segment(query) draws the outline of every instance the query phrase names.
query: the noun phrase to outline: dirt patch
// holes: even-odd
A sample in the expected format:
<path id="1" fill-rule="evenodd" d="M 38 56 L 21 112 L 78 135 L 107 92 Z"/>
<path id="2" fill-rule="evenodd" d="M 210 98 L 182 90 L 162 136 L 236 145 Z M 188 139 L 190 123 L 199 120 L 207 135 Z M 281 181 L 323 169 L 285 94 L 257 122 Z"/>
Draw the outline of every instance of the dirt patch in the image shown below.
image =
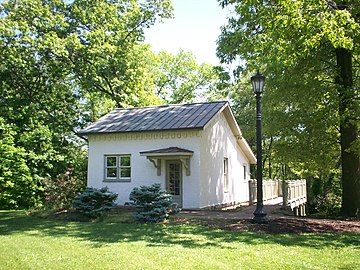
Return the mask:
<path id="1" fill-rule="evenodd" d="M 267 224 L 256 224 L 252 223 L 251 219 L 241 219 L 237 220 L 233 219 L 189 219 L 179 218 L 177 221 L 194 223 L 213 228 L 235 231 L 245 231 L 275 234 L 279 234 L 292 233 L 296 234 L 307 233 L 360 233 L 360 221 L 348 220 L 311 219 L 306 218 L 278 218 L 270 219 Z"/>
<path id="2" fill-rule="evenodd" d="M 281 204 L 276 204 L 272 205 L 264 205 L 264 210 L 267 212 L 268 224 L 256 224 L 252 223 L 253 213 L 255 210 L 256 205 L 248 206 L 244 206 L 233 211 L 214 211 L 194 210 L 182 211 L 177 215 L 177 219 L 183 222 L 187 222 L 199 224 L 213 228 L 236 231 L 245 231 L 275 234 L 292 233 L 296 234 L 307 233 L 360 233 L 360 220 L 342 219 L 315 218 L 303 217 L 294 217 L 290 208 L 283 208 Z"/>

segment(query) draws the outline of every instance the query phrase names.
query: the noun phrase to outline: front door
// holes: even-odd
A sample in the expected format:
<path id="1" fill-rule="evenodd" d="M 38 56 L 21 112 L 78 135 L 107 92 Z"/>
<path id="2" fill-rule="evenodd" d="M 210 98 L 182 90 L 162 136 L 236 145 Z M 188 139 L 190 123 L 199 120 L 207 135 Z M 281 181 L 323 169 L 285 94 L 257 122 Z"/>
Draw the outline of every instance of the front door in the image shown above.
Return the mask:
<path id="1" fill-rule="evenodd" d="M 180 161 L 167 161 L 166 164 L 166 186 L 167 192 L 173 196 L 173 201 L 179 205 L 179 207 L 182 207 L 182 165 Z"/>

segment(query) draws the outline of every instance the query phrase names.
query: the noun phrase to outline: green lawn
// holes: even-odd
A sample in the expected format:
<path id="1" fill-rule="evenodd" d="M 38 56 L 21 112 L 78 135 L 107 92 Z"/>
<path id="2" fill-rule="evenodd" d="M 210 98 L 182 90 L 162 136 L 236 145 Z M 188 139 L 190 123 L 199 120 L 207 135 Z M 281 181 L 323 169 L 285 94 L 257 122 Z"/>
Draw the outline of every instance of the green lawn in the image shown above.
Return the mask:
<path id="1" fill-rule="evenodd" d="M 0 269 L 134 269 L 359 269 L 360 263 L 360 240 L 359 234 L 335 234 L 273 235 L 224 231 L 206 228 L 198 225 L 180 224 L 154 224 L 118 223 L 108 221 L 89 223 L 59 221 L 27 216 L 21 211 L 0 211 Z"/>

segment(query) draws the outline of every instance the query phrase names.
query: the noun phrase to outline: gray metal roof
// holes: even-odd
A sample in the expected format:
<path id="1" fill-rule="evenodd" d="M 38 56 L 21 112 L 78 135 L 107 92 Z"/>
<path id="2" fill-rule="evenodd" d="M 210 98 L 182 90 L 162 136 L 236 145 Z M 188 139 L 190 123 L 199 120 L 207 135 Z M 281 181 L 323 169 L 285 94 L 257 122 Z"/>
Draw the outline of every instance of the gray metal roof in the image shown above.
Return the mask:
<path id="1" fill-rule="evenodd" d="M 130 132 L 153 131 L 167 130 L 188 129 L 198 129 L 203 128 L 218 111 L 228 104 L 227 101 L 220 101 L 216 102 L 197 103 L 177 105 L 167 105 L 152 107 L 116 109 L 101 118 L 96 122 L 81 130 L 78 133 L 83 135 L 95 133 L 119 133 Z"/>
<path id="2" fill-rule="evenodd" d="M 177 153 L 194 153 L 194 151 L 189 150 L 177 147 L 167 147 L 169 148 L 165 148 L 153 150 L 140 152 L 140 154 L 160 154 Z"/>

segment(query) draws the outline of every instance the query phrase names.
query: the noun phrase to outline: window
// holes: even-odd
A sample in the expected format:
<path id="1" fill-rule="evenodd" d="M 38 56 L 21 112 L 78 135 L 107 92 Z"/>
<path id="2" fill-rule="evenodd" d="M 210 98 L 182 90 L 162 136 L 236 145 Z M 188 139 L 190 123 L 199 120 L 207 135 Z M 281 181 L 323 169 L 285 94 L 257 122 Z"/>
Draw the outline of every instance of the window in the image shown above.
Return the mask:
<path id="1" fill-rule="evenodd" d="M 243 168 L 244 172 L 243 173 L 243 179 L 246 180 L 247 178 L 247 167 L 244 163 Z"/>
<path id="2" fill-rule="evenodd" d="M 228 190 L 229 185 L 228 168 L 228 158 L 224 158 L 223 163 L 223 175 L 224 191 L 227 192 Z"/>
<path id="3" fill-rule="evenodd" d="M 112 181 L 125 181 L 129 182 L 131 178 L 131 159 L 130 155 L 106 155 L 105 158 L 105 180 Z"/>
<path id="4" fill-rule="evenodd" d="M 116 156 L 107 156 L 106 159 L 106 179 L 117 179 L 118 174 L 117 171 L 117 161 L 118 157 Z"/>

